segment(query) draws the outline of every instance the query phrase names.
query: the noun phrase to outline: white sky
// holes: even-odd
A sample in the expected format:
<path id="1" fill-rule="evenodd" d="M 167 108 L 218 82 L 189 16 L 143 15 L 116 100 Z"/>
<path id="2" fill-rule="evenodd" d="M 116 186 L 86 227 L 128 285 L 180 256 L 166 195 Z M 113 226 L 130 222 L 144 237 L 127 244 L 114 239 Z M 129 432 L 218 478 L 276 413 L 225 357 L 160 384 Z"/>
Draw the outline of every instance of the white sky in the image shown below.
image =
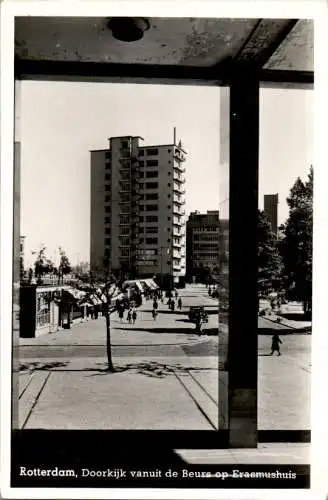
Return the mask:
<path id="1" fill-rule="evenodd" d="M 21 234 L 26 236 L 25 251 L 26 266 L 34 262 L 30 251 L 38 249 L 42 242 L 47 246 L 49 257 L 53 259 L 58 246 L 63 245 L 73 264 L 79 259 L 89 261 L 90 215 L 90 161 L 89 150 L 107 148 L 109 136 L 140 135 L 145 139 L 144 145 L 173 143 L 173 127 L 177 126 L 177 139 L 181 139 L 188 154 L 186 162 L 186 214 L 196 209 L 202 211 L 217 209 L 219 205 L 219 185 L 226 182 L 222 167 L 220 176 L 220 89 L 207 87 L 167 86 L 91 83 L 35 82 L 22 82 L 20 92 L 19 133 L 21 144 Z M 311 90 L 276 90 L 262 89 L 260 103 L 260 208 L 265 193 L 279 193 L 279 222 L 283 222 L 288 214 L 285 198 L 297 176 L 305 177 L 313 160 L 313 99 Z M 228 138 L 223 136 L 225 147 Z"/>

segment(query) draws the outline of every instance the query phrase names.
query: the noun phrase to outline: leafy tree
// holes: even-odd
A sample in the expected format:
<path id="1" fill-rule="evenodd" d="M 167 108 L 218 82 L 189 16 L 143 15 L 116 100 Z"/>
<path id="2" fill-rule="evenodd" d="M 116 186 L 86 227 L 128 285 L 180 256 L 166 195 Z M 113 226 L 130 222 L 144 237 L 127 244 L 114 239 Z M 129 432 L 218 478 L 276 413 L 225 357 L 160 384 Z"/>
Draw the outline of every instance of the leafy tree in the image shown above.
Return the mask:
<path id="1" fill-rule="evenodd" d="M 285 224 L 280 228 L 282 232 L 283 236 L 280 247 L 281 254 L 283 258 L 284 270 L 284 282 L 289 298 L 303 302 L 304 313 L 310 316 L 312 309 L 312 244 L 313 222 L 313 167 L 311 166 L 307 180 L 304 182 L 298 177 L 290 191 L 290 196 L 286 199 L 289 206 L 289 216 Z"/>
<path id="2" fill-rule="evenodd" d="M 264 212 L 259 210 L 258 215 L 257 239 L 258 243 L 258 288 L 259 296 L 267 296 L 269 293 L 279 289 L 281 283 L 280 282 L 282 263 L 278 247 L 278 242 L 277 238 L 271 229 L 271 225 Z"/>
<path id="3" fill-rule="evenodd" d="M 39 281 L 41 278 L 44 274 L 48 274 L 54 272 L 54 265 L 52 261 L 46 256 L 46 246 L 41 246 L 41 247 L 38 252 L 32 252 L 33 255 L 37 255 L 34 265 L 35 276 L 36 276 Z"/>
<path id="4" fill-rule="evenodd" d="M 62 279 L 63 277 L 63 276 L 70 273 L 72 269 L 71 266 L 70 262 L 65 252 L 62 247 L 59 247 L 60 263 L 59 262 L 58 272 L 59 282 L 61 277 Z"/>

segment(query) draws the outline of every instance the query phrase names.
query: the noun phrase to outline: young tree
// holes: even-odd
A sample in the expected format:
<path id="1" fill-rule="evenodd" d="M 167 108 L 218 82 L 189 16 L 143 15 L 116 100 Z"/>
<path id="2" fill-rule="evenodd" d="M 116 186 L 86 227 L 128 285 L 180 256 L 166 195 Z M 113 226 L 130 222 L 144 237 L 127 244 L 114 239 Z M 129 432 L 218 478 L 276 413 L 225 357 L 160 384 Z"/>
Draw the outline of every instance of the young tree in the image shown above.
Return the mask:
<path id="1" fill-rule="evenodd" d="M 45 274 L 46 274 L 54 272 L 54 265 L 52 261 L 48 258 L 46 256 L 46 246 L 42 245 L 38 252 L 32 252 L 33 255 L 37 254 L 37 257 L 34 263 L 34 269 L 36 278 L 39 279 Z"/>
<path id="2" fill-rule="evenodd" d="M 268 296 L 269 293 L 280 288 L 280 278 L 282 266 L 281 258 L 279 252 L 277 238 L 273 232 L 269 221 L 263 211 L 258 211 L 258 225 L 257 229 L 258 247 L 258 288 L 259 296 Z"/>
<path id="3" fill-rule="evenodd" d="M 59 283 L 61 278 L 63 279 L 63 276 L 70 273 L 72 269 L 68 258 L 65 251 L 64 251 L 62 247 L 59 247 L 60 263 L 59 262 L 58 273 L 58 277 Z"/>
<path id="4" fill-rule="evenodd" d="M 283 258 L 284 270 L 284 280 L 286 289 L 290 297 L 303 303 L 304 314 L 311 315 L 312 308 L 312 244 L 313 222 L 313 167 L 311 166 L 307 179 L 304 183 L 300 178 L 297 178 L 290 192 L 287 202 L 289 206 L 289 216 L 286 222 L 281 228 L 283 236 L 280 247 L 281 254 Z"/>

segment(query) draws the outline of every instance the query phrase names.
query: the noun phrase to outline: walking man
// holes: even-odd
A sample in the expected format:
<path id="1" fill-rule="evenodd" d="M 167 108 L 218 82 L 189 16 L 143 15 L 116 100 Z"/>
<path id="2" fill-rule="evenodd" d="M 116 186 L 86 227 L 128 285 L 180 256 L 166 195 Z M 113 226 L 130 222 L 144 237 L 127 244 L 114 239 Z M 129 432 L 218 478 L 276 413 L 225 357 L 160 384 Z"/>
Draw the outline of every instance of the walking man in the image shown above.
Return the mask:
<path id="1" fill-rule="evenodd" d="M 280 350 L 280 344 L 282 344 L 282 342 L 280 338 L 279 337 L 278 333 L 274 333 L 272 337 L 271 354 L 269 355 L 273 355 L 273 354 L 276 350 L 278 354 L 276 355 L 280 356 L 281 355 Z"/>
<path id="2" fill-rule="evenodd" d="M 132 311 L 132 321 L 134 325 L 137 318 L 137 313 L 135 308 L 133 308 Z"/>
<path id="3" fill-rule="evenodd" d="M 178 302 L 178 309 L 181 310 L 182 308 L 182 301 L 181 297 L 179 297 Z"/>

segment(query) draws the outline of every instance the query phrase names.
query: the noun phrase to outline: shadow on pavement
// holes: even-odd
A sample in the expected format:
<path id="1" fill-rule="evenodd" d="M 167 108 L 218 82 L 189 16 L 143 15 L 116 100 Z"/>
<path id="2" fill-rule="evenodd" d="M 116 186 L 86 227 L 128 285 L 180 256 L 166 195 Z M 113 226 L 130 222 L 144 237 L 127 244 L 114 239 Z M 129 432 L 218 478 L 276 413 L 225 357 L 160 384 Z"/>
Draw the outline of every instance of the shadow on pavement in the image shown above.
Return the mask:
<path id="1" fill-rule="evenodd" d="M 137 332 L 142 331 L 149 333 L 156 333 L 179 334 L 195 334 L 195 327 L 186 328 L 182 327 L 158 327 L 140 328 L 136 324 L 134 328 L 121 326 L 117 328 L 123 331 L 124 330 Z M 202 335 L 213 335 L 218 336 L 218 327 L 214 328 L 204 328 L 202 331 Z"/>
<path id="2" fill-rule="evenodd" d="M 308 317 L 303 313 L 281 313 L 278 315 L 288 320 L 297 321 L 310 321 Z"/>
<path id="3" fill-rule="evenodd" d="M 274 333 L 278 333 L 279 335 L 304 334 L 308 334 L 312 333 L 312 326 L 306 327 L 301 328 L 281 327 L 281 323 L 279 327 L 280 328 L 258 328 L 258 334 L 261 335 L 271 335 L 271 337 Z"/>
<path id="4" fill-rule="evenodd" d="M 155 378 L 163 378 L 169 375 L 175 374 L 187 374 L 192 371 L 202 371 L 217 370 L 215 368 L 188 366 L 181 365 L 180 363 L 163 363 L 155 361 L 148 362 L 143 362 L 129 363 L 122 365 L 117 365 L 114 371 L 109 371 L 106 362 L 96 363 L 94 368 L 86 368 L 72 369 L 68 368 L 64 370 L 55 370 L 58 368 L 68 367 L 69 362 L 58 362 L 50 363 L 34 362 L 21 364 L 18 371 L 27 371 L 31 373 L 35 371 L 56 371 L 79 372 L 93 372 L 91 376 L 113 375 L 125 372 L 131 372 Z"/>

